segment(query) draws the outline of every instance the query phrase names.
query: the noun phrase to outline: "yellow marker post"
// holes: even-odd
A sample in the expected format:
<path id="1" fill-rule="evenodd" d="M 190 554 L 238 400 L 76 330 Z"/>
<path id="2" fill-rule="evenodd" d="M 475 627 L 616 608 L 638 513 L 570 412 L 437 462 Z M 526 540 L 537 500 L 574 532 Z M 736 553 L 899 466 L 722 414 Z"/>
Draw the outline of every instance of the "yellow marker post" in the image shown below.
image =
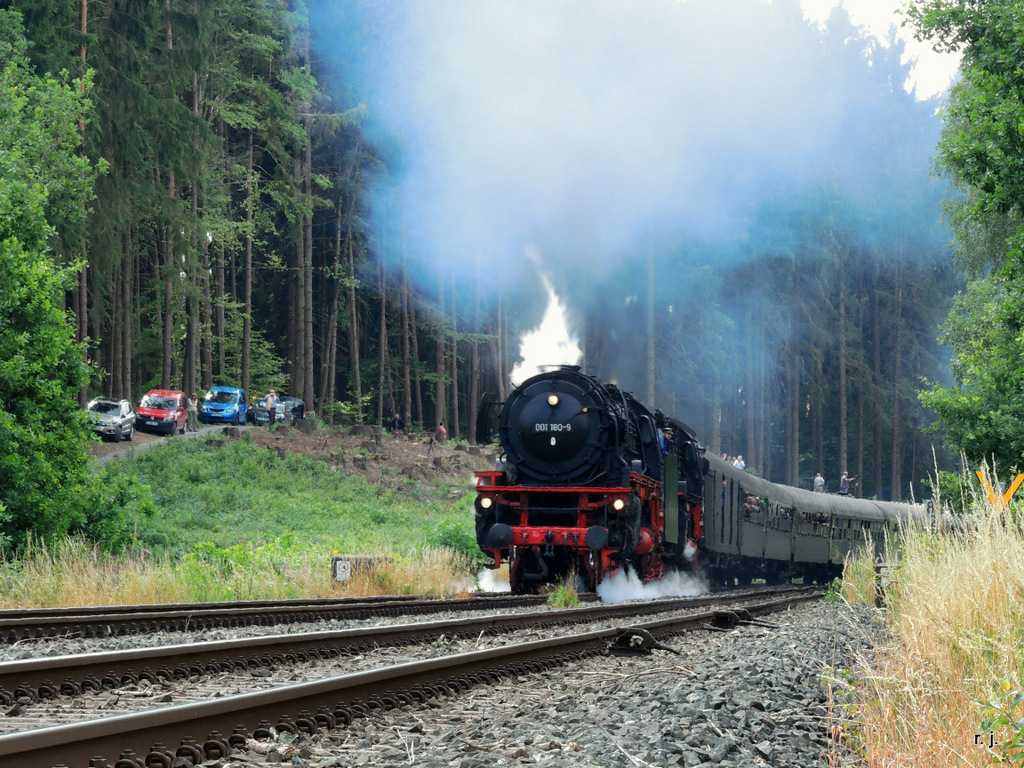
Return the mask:
<path id="1" fill-rule="evenodd" d="M 982 471 L 978 470 L 976 473 L 992 504 L 1002 509 L 1005 509 L 1013 495 L 1024 481 L 1024 474 L 1018 474 L 1008 490 L 1002 497 L 998 497 L 984 476 Z"/>

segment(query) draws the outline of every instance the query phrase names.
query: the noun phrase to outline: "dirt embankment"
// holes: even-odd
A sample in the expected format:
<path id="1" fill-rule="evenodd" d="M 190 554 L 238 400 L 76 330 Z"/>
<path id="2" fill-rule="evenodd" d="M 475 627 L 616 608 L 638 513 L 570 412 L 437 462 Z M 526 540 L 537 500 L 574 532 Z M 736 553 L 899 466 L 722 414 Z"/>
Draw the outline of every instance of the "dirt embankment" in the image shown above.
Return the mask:
<path id="1" fill-rule="evenodd" d="M 344 431 L 324 430 L 309 432 L 293 427 L 279 427 L 272 431 L 259 427 L 247 432 L 257 444 L 277 451 L 303 454 L 340 467 L 347 473 L 390 488 L 438 480 L 450 485 L 453 492 L 461 493 L 470 490 L 475 470 L 493 468 L 495 457 L 492 451 L 450 442 L 439 444 L 424 435 L 393 435 L 375 427 L 355 427 Z"/>
<path id="2" fill-rule="evenodd" d="M 438 444 L 425 434 L 393 435 L 376 427 L 367 426 L 344 429 L 313 429 L 313 423 L 296 422 L 294 426 L 278 426 L 272 431 L 262 427 L 238 427 L 202 426 L 199 432 L 173 438 L 178 439 L 201 437 L 212 440 L 236 439 L 243 434 L 260 446 L 277 451 L 283 456 L 287 453 L 302 454 L 341 468 L 347 473 L 390 488 L 398 488 L 437 481 L 448 484 L 453 496 L 471 490 L 474 470 L 493 468 L 495 458 L 494 451 L 450 442 Z M 132 442 L 104 442 L 91 445 L 92 454 L 99 459 L 123 453 L 131 449 L 143 450 L 169 438 L 136 431 Z"/>

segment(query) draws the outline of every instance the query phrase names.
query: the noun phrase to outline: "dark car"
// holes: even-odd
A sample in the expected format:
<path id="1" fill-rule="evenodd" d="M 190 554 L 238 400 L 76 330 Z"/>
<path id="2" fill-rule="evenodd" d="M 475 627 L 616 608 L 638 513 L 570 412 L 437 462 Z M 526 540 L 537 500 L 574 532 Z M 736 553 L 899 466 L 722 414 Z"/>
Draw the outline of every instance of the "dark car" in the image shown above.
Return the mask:
<path id="1" fill-rule="evenodd" d="M 305 415 L 305 402 L 295 397 L 281 396 L 278 401 L 275 412 L 275 424 L 289 424 L 295 420 L 303 419 Z M 258 425 L 266 425 L 269 420 L 269 415 L 266 405 L 266 397 L 259 400 L 252 411 L 253 422 Z"/>
<path id="2" fill-rule="evenodd" d="M 124 439 L 131 441 L 134 435 L 136 416 L 129 401 L 124 399 L 101 398 L 93 399 L 88 405 L 87 409 L 93 422 L 93 430 L 102 438 L 118 442 Z"/>
<path id="3" fill-rule="evenodd" d="M 183 392 L 170 390 L 151 390 L 142 399 L 139 404 L 138 411 L 137 428 L 145 432 L 165 433 L 169 435 L 179 432 L 184 434 L 186 428 L 187 410 L 187 397 Z"/>
<path id="4" fill-rule="evenodd" d="M 289 412 L 291 416 L 291 420 L 300 420 L 305 418 L 305 405 L 303 400 L 294 397 L 282 396 L 278 405 L 278 411 L 285 411 Z"/>

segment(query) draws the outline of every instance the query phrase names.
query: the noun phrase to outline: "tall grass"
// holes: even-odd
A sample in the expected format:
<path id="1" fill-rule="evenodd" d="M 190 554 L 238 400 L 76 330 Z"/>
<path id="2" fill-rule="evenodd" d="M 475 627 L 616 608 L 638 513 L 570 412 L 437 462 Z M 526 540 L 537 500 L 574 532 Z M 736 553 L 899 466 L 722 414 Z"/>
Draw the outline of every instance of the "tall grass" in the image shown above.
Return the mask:
<path id="1" fill-rule="evenodd" d="M 358 596 L 381 594 L 420 594 L 453 597 L 472 585 L 470 561 L 463 555 L 445 547 L 425 547 L 413 553 L 390 552 L 378 546 L 374 552 L 388 554 L 394 563 L 357 573 L 348 582 L 336 582 L 331 575 L 331 554 L 317 547 L 269 545 L 239 545 L 225 549 L 210 545 L 183 557 L 139 553 L 110 557 L 79 540 L 67 539 L 54 546 L 33 545 L 22 559 L 0 563 L 0 608 L 76 606 Z"/>
<path id="2" fill-rule="evenodd" d="M 887 559 L 900 561 L 887 592 L 887 617 L 891 635 L 871 662 L 865 660 L 856 676 L 853 716 L 853 742 L 869 766 L 983 766 L 1016 753 L 1011 741 L 1024 735 L 1024 703 L 1024 695 L 1015 697 L 1024 687 L 1024 535 L 1018 518 L 984 500 L 976 499 L 962 528 L 938 533 L 919 530 L 903 535 L 897 553 L 890 549 Z M 847 566 L 843 586 L 844 596 L 873 603 L 873 564 L 870 553 Z M 994 749 L 988 749 L 991 728 Z"/>

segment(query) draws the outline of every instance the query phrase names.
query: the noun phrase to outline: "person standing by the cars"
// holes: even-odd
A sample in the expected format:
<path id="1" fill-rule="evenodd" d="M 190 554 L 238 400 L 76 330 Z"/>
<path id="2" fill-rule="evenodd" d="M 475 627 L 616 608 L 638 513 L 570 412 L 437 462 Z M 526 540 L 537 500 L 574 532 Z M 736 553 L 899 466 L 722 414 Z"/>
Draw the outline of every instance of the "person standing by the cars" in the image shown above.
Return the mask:
<path id="1" fill-rule="evenodd" d="M 275 390 L 271 389 L 265 399 L 265 407 L 268 413 L 268 429 L 274 425 L 276 417 L 276 409 L 278 399 Z"/>
<path id="2" fill-rule="evenodd" d="M 189 431 L 197 432 L 198 399 L 196 393 L 193 392 L 190 396 L 187 402 L 187 426 Z"/>

